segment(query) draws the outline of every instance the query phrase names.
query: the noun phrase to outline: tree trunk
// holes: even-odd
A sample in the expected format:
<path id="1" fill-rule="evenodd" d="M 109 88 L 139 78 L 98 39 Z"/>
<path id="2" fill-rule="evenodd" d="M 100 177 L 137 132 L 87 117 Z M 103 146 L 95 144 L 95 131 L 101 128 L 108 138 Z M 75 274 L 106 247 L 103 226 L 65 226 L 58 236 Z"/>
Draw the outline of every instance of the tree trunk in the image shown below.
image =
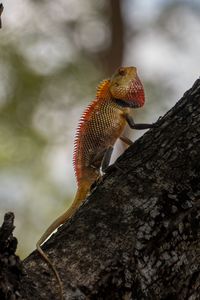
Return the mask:
<path id="1" fill-rule="evenodd" d="M 63 283 L 65 299 L 154 299 L 200 299 L 200 129 L 200 78 L 194 85 L 172 109 L 161 119 L 157 122 L 158 127 L 150 130 L 134 143 L 108 170 L 101 183 L 94 187 L 92 193 L 70 221 L 63 225 L 45 244 L 43 248 L 57 268 Z M 59 299 L 59 292 L 57 282 L 50 268 L 41 258 L 35 250 L 23 263 L 26 274 L 21 282 L 21 294 L 24 299 Z"/>

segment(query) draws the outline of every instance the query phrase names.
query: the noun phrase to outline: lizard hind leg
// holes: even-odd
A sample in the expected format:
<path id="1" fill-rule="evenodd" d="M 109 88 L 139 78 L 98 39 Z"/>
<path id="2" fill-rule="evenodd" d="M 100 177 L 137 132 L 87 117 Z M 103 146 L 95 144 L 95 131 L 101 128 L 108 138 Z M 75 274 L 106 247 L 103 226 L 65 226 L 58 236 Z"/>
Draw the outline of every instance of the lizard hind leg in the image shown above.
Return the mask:
<path id="1" fill-rule="evenodd" d="M 99 173 L 94 180 L 90 188 L 90 192 L 91 191 L 102 181 L 102 178 L 104 174 L 108 168 L 110 163 L 111 155 L 112 157 L 113 148 L 114 147 L 110 146 L 105 150 L 104 150 L 100 166 L 99 171 Z"/>
<path id="2" fill-rule="evenodd" d="M 111 157 L 112 155 L 113 149 L 112 145 L 111 147 L 110 145 L 104 154 L 101 164 L 101 169 L 104 174 L 106 170 L 109 166 Z"/>
<path id="3" fill-rule="evenodd" d="M 120 136 L 120 140 L 122 141 L 129 146 L 131 146 L 133 143 L 130 139 L 125 136 Z"/>

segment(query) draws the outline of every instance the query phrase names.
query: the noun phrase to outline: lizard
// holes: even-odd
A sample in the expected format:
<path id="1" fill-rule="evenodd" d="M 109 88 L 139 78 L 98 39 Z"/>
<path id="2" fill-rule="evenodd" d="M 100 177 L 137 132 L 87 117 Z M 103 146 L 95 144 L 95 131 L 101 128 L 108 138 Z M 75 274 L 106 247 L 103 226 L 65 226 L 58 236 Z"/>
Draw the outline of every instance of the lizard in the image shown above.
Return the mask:
<path id="1" fill-rule="evenodd" d="M 61 299 L 63 299 L 63 293 L 61 279 L 55 267 L 42 249 L 41 246 L 52 233 L 56 229 L 70 218 L 71 218 L 89 193 L 91 185 L 100 177 L 101 171 L 104 173 L 109 164 L 115 142 L 119 138 L 128 145 L 133 144 L 128 138 L 123 136 L 124 129 L 127 124 L 134 129 L 145 129 L 154 127 L 154 124 L 135 124 L 133 119 L 130 113 L 132 109 L 138 108 L 143 106 L 145 102 L 144 88 L 138 76 L 136 67 L 120 67 L 115 72 L 111 78 L 103 80 L 98 86 L 95 99 L 89 105 L 85 110 L 80 120 L 75 138 L 73 162 L 77 183 L 77 191 L 74 200 L 68 210 L 66 211 L 50 225 L 36 244 L 37 249 L 42 257 L 51 267 L 58 281 L 60 289 Z"/>

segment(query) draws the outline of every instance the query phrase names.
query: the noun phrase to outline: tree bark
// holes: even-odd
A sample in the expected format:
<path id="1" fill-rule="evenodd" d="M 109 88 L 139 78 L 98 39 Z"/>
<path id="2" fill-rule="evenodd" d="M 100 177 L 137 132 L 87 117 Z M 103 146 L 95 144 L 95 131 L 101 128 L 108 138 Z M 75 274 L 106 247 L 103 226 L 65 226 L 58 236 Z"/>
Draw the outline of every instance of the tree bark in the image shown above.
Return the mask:
<path id="1" fill-rule="evenodd" d="M 100 183 L 93 187 L 92 193 L 70 221 L 63 225 L 45 244 L 43 248 L 57 268 L 63 282 L 65 299 L 164 299 L 200 299 L 200 158 L 200 78 L 190 90 L 184 94 L 183 98 L 161 119 L 157 122 L 158 127 L 148 131 L 139 139 L 110 167 Z M 24 299 L 59 299 L 59 292 L 57 282 L 50 268 L 41 258 L 35 250 L 23 263 L 26 274 L 21 281 L 21 293 Z"/>
<path id="2" fill-rule="evenodd" d="M 17 240 L 12 233 L 15 228 L 13 224 L 14 218 L 14 214 L 10 212 L 5 214 L 4 221 L 0 229 L 0 300 L 8 299 L 13 300 L 22 298 L 21 297 L 20 293 L 21 285 L 20 281 L 23 275 L 22 270 L 22 263 L 19 258 L 15 253 L 17 246 Z"/>

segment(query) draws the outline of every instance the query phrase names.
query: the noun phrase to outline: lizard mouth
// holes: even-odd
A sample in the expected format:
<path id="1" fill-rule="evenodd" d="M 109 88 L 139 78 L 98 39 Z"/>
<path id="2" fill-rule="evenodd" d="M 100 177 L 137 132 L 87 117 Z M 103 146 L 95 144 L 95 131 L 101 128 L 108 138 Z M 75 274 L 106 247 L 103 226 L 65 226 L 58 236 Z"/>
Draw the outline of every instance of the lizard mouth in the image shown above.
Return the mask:
<path id="1" fill-rule="evenodd" d="M 118 105 L 121 107 L 133 108 L 137 108 L 141 107 L 140 103 L 137 102 L 139 101 L 134 100 L 128 101 L 120 99 L 115 99 L 115 101 L 117 104 Z"/>

